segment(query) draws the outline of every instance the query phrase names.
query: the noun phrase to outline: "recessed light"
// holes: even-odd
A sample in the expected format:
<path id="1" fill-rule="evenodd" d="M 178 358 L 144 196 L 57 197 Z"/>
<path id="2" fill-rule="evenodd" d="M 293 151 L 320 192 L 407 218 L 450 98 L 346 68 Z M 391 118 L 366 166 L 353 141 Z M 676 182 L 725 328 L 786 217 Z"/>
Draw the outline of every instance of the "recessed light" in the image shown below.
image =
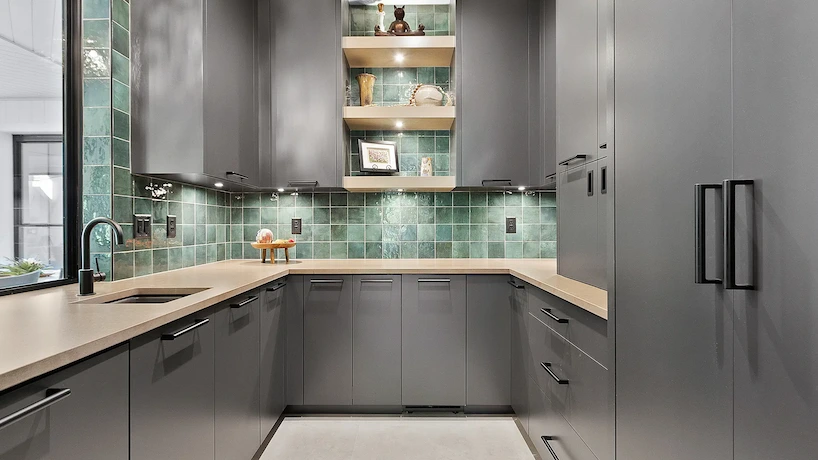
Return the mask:
<path id="1" fill-rule="evenodd" d="M 280 193 L 284 192 L 286 190 L 283 188 L 279 188 L 276 190 Z"/>
<path id="2" fill-rule="evenodd" d="M 526 187 L 524 186 L 519 186 L 518 189 L 520 191 L 525 191 Z"/>
<path id="3" fill-rule="evenodd" d="M 403 128 L 404 124 L 403 122 L 399 120 L 395 124 L 396 128 Z"/>
<path id="4" fill-rule="evenodd" d="M 397 192 L 404 192 L 404 189 L 403 188 L 399 188 L 398 190 L 397 188 Z"/>
<path id="5" fill-rule="evenodd" d="M 218 188 L 221 188 L 225 185 L 221 182 L 218 182 L 213 185 Z"/>
<path id="6" fill-rule="evenodd" d="M 403 62 L 405 57 L 404 54 L 400 53 L 396 53 L 394 56 L 396 62 L 401 63 Z"/>

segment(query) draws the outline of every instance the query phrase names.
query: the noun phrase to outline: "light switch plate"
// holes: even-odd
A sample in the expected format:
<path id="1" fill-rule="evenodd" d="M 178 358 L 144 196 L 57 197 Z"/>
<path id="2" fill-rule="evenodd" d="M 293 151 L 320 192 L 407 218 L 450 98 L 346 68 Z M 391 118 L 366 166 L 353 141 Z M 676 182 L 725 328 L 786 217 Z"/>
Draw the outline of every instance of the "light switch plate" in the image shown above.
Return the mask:
<path id="1" fill-rule="evenodd" d="M 292 219 L 291 228 L 291 233 L 294 235 L 298 235 L 302 233 L 302 219 L 300 218 L 294 218 Z"/>
<path id="2" fill-rule="evenodd" d="M 151 238 L 151 214 L 133 214 L 133 233 L 135 239 L 147 239 Z"/>
<path id="3" fill-rule="evenodd" d="M 517 229 L 516 218 L 510 217 L 506 219 L 506 233 L 509 234 L 517 233 Z"/>
<path id="4" fill-rule="evenodd" d="M 167 238 L 175 238 L 177 234 L 177 219 L 175 215 L 168 215 L 166 223 L 166 230 Z"/>

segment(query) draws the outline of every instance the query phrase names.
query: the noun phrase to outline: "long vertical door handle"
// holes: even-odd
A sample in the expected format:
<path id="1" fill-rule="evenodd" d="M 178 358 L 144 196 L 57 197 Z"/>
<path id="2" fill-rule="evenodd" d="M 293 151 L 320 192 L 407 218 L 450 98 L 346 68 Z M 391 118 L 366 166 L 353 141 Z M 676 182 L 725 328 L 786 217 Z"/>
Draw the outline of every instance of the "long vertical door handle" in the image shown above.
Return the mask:
<path id="1" fill-rule="evenodd" d="M 706 246 L 705 242 L 706 238 L 706 190 L 722 190 L 722 184 L 695 184 L 695 191 L 695 284 L 721 284 L 722 280 L 718 278 L 708 279 L 706 276 Z"/>
<path id="2" fill-rule="evenodd" d="M 724 202 L 724 285 L 725 289 L 738 290 L 753 290 L 755 287 L 752 281 L 752 273 L 750 274 L 751 280 L 750 284 L 737 284 L 736 279 L 735 253 L 736 249 L 735 232 L 736 228 L 735 215 L 736 187 L 740 185 L 749 187 L 754 195 L 754 180 L 723 180 Z M 754 231 L 752 222 L 747 222 L 751 232 Z M 754 196 L 750 201 L 754 204 Z"/>

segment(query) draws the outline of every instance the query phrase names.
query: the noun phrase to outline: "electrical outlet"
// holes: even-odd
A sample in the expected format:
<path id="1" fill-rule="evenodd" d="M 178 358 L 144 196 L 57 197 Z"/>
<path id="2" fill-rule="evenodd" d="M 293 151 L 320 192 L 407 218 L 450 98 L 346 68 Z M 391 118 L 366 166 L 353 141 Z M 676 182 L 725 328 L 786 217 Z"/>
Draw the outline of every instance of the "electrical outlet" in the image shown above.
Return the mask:
<path id="1" fill-rule="evenodd" d="M 175 215 L 168 215 L 166 223 L 166 230 L 167 238 L 175 238 L 177 234 L 177 226 L 176 222 L 177 220 Z"/>
<path id="2" fill-rule="evenodd" d="M 291 233 L 294 235 L 298 235 L 302 233 L 302 219 L 300 218 L 294 218 L 292 219 L 291 228 Z"/>
<path id="3" fill-rule="evenodd" d="M 516 218 L 510 217 L 506 219 L 506 233 L 509 234 L 517 233 L 517 227 Z"/>
<path id="4" fill-rule="evenodd" d="M 151 236 L 151 215 L 147 214 L 133 214 L 133 231 L 135 239 L 149 239 Z"/>

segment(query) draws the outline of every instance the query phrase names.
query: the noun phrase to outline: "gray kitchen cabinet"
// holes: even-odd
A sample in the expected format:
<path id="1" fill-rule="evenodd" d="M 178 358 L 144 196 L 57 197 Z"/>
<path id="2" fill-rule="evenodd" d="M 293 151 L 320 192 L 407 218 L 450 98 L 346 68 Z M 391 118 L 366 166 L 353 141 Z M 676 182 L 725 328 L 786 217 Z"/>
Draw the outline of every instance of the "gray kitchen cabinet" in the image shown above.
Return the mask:
<path id="1" fill-rule="evenodd" d="M 125 460 L 129 458 L 129 448 L 128 345 L 124 344 L 72 365 L 64 369 L 0 395 L 0 420 L 18 420 L 8 425 L 0 427 L 0 460 Z M 33 404 L 42 407 L 26 416 L 18 418 L 26 408 L 34 409 Z"/>
<path id="2" fill-rule="evenodd" d="M 352 380 L 353 386 L 352 401 L 353 405 L 401 406 L 401 275 L 360 275 L 353 278 L 352 347 Z"/>
<path id="3" fill-rule="evenodd" d="M 556 58 L 557 68 L 556 75 L 557 151 L 557 162 L 570 168 L 583 162 L 592 161 L 598 158 L 597 132 L 598 128 L 598 15 L 597 0 L 556 1 Z M 584 159 L 577 155 L 585 155 Z"/>
<path id="4" fill-rule="evenodd" d="M 550 460 L 597 460 L 597 458 L 571 426 L 554 406 L 553 402 L 548 396 L 533 380 L 528 380 L 528 387 L 531 410 L 528 434 L 538 453 L 540 458 Z"/>
<path id="5" fill-rule="evenodd" d="M 304 399 L 304 277 L 300 275 L 295 275 L 287 277 L 287 287 L 284 292 L 285 350 L 285 405 L 304 405 Z"/>
<path id="6" fill-rule="evenodd" d="M 402 401 L 404 406 L 462 406 L 466 404 L 466 277 L 462 275 L 403 275 L 402 302 Z"/>
<path id="7" fill-rule="evenodd" d="M 282 187 L 299 182 L 317 182 L 318 187 L 338 187 L 344 170 L 344 162 L 341 152 L 343 126 L 341 112 L 344 102 L 343 82 L 340 78 L 344 68 L 340 44 L 341 38 L 340 1 L 328 2 L 317 0 L 304 0 L 296 2 L 288 0 L 272 0 L 273 56 L 273 150 L 261 154 L 273 156 L 273 186 Z"/>
<path id="8" fill-rule="evenodd" d="M 539 0 L 539 27 L 540 43 L 538 55 L 539 59 L 540 104 L 532 104 L 532 108 L 539 110 L 540 121 L 539 125 L 533 124 L 532 132 L 540 138 L 531 144 L 532 149 L 539 147 L 542 151 L 542 160 L 543 178 L 547 183 L 557 172 L 557 162 L 556 158 L 557 142 L 556 79 L 557 64 L 556 59 L 556 1 L 550 0 Z M 530 54 L 537 50 L 529 49 Z M 536 120 L 532 116 L 532 123 Z"/>
<path id="9" fill-rule="evenodd" d="M 255 453 L 260 443 L 259 409 L 260 379 L 259 367 L 260 347 L 260 292 L 255 290 L 219 304 L 215 309 L 213 316 L 213 325 L 215 336 L 215 458 L 220 459 L 237 458 L 251 458 Z"/>
<path id="10" fill-rule="evenodd" d="M 528 432 L 529 422 L 529 414 L 528 371 L 530 359 L 530 348 L 527 326 L 529 316 L 528 311 L 528 296 L 527 291 L 535 288 L 513 277 L 509 277 L 511 293 L 509 297 L 509 305 L 512 313 L 511 336 L 511 405 L 524 429 Z"/>
<path id="11" fill-rule="evenodd" d="M 509 0 L 502 2 L 491 0 L 470 0 L 457 5 L 457 89 L 458 175 L 461 186 L 529 186 L 542 184 L 544 171 L 541 138 L 539 50 L 540 40 L 539 30 L 532 27 L 534 21 L 539 18 L 539 2 L 524 0 Z"/>
<path id="12" fill-rule="evenodd" d="M 304 278 L 304 405 L 314 406 L 352 405 L 353 362 L 352 343 L 352 276 L 312 276 Z"/>
<path id="13" fill-rule="evenodd" d="M 261 184 L 258 142 L 258 116 L 256 96 L 256 0 L 147 0 L 133 4 L 131 11 L 131 28 L 133 69 L 132 134 L 132 172 L 212 187 L 217 182 L 224 183 L 224 190 L 240 190 Z"/>
<path id="14" fill-rule="evenodd" d="M 285 338 L 286 327 L 285 320 L 285 313 L 287 298 L 288 282 L 287 278 L 278 280 L 263 288 L 263 300 L 260 307 L 260 438 L 264 439 L 272 429 L 285 408 L 286 345 Z"/>
<path id="15" fill-rule="evenodd" d="M 198 460 L 214 458 L 215 420 L 214 360 L 215 346 L 212 309 L 207 309 L 135 338 L 131 341 L 130 366 L 130 460 L 166 458 Z"/>
<path id="16" fill-rule="evenodd" d="M 509 297 L 513 295 L 509 288 L 509 277 L 505 275 L 488 276 L 468 275 L 466 281 L 467 317 L 466 380 L 466 406 L 511 406 L 511 325 L 513 312 L 508 308 Z"/>
<path id="17" fill-rule="evenodd" d="M 596 286 L 606 290 L 608 289 L 608 239 L 610 223 L 612 219 L 608 217 L 612 210 L 611 203 L 612 190 L 609 183 L 611 172 L 609 168 L 609 157 L 602 157 L 596 162 L 595 175 L 595 193 L 597 197 L 597 235 L 595 263 L 593 267 Z"/>
<path id="18" fill-rule="evenodd" d="M 599 219 L 599 193 L 597 181 L 598 171 L 598 162 L 591 162 L 559 173 L 558 188 L 558 208 L 559 212 L 558 227 L 558 271 L 560 275 L 604 289 L 608 286 L 604 274 L 605 258 L 600 258 L 598 246 Z"/>

